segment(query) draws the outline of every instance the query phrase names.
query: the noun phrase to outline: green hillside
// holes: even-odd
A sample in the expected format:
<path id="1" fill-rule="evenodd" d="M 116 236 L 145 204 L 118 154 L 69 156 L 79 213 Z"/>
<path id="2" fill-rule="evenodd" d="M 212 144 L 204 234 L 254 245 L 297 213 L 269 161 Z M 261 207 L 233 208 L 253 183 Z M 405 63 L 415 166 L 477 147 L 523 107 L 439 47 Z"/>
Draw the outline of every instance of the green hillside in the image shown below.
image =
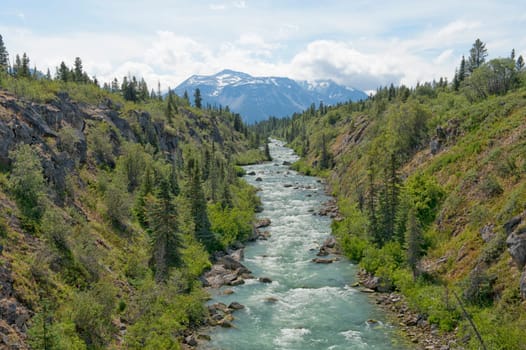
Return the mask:
<path id="1" fill-rule="evenodd" d="M 206 314 L 204 304 L 207 296 L 198 280 L 213 254 L 252 234 L 252 224 L 258 200 L 253 189 L 238 177 L 242 170 L 236 164 L 262 160 L 265 154 L 257 149 L 256 137 L 248 132 L 240 117 L 221 108 L 191 107 L 189 101 L 170 93 L 165 97 L 148 89 L 145 82 L 132 77 L 125 78 L 121 84 L 99 86 L 95 78 L 91 79 L 82 70 L 79 59 L 71 69 L 61 64 L 55 78 L 41 76 L 24 68 L 24 63 L 8 72 L 3 66 L 0 72 L 0 296 L 3 342 L 9 349 L 178 349 L 188 330 L 201 324 Z"/>
<path id="2" fill-rule="evenodd" d="M 443 79 L 437 82 L 420 84 L 414 88 L 392 86 L 379 89 L 373 97 L 364 102 L 343 104 L 337 107 L 313 106 L 303 113 L 284 120 L 272 119 L 256 126 L 258 132 L 285 139 L 304 157 L 294 165 L 300 171 L 326 176 L 333 194 L 338 198 L 342 219 L 334 223 L 333 231 L 347 255 L 369 273 L 379 277 L 378 290 L 396 290 L 405 295 L 411 307 L 444 332 L 456 331 L 461 343 L 468 348 L 478 349 L 482 346 L 455 296 L 456 295 L 479 331 L 487 349 L 522 349 L 526 347 L 524 301 L 526 297 L 525 248 L 523 235 L 526 219 L 526 80 L 522 57 L 517 60 L 506 58 L 485 62 L 482 54 L 482 61 L 469 65 L 463 60 L 452 84 Z"/>

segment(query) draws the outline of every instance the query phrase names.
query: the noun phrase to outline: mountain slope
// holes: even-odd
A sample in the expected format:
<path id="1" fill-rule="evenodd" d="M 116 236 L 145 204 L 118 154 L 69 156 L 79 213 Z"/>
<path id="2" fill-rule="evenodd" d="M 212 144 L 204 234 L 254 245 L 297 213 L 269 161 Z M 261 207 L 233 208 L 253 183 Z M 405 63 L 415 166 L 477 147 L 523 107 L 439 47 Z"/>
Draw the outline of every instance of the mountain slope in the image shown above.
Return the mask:
<path id="1" fill-rule="evenodd" d="M 332 105 L 350 100 L 355 101 L 368 98 L 366 94 L 361 91 L 344 87 L 328 80 L 311 82 L 298 82 L 288 78 L 276 77 L 253 77 L 247 74 L 230 70 L 224 70 L 212 76 L 192 76 L 175 89 L 175 93 L 181 96 L 186 92 L 191 96 L 198 87 L 205 104 L 228 106 L 233 111 L 240 114 L 246 122 L 251 123 L 265 119 L 271 116 L 283 117 L 302 111 L 310 107 L 312 103 L 318 105 L 322 100 L 324 104 Z"/>
<path id="2" fill-rule="evenodd" d="M 294 166 L 298 169 L 326 176 L 334 194 L 339 197 L 339 206 L 344 218 L 334 224 L 333 231 L 348 256 L 378 278 L 370 287 L 380 290 L 399 290 L 406 296 L 408 303 L 424 318 L 442 331 L 456 331 L 463 348 L 478 349 L 480 344 L 461 307 L 467 308 L 488 349 L 524 349 L 526 318 L 524 303 L 526 299 L 526 213 L 524 203 L 526 196 L 526 130 L 524 119 L 526 112 L 526 77 L 524 71 L 513 72 L 515 83 L 510 91 L 497 95 L 488 93 L 480 94 L 481 84 L 475 70 L 472 78 L 465 79 L 460 93 L 449 86 L 425 84 L 412 90 L 402 87 L 393 90 L 383 89 L 365 103 L 347 104 L 311 115 L 307 113 L 285 121 L 272 120 L 275 136 L 286 138 L 304 158 Z M 263 135 L 270 125 L 259 125 L 259 133 Z M 500 79 L 497 74 L 484 77 L 492 82 Z"/>
<path id="3" fill-rule="evenodd" d="M 224 111 L 211 110 L 206 112 L 188 106 L 186 101 L 173 96 L 165 100 L 154 98 L 138 103 L 126 102 L 119 93 L 110 93 L 90 84 L 23 79 L 2 75 L 0 94 L 0 285 L 0 349 L 97 349 L 110 348 L 143 349 L 179 349 L 188 329 L 202 323 L 207 314 L 204 303 L 207 297 L 198 278 L 210 264 L 210 253 L 227 248 L 234 240 L 242 240 L 252 233 L 251 225 L 257 200 L 254 191 L 238 178 L 233 158 L 249 149 L 245 126 L 234 116 Z M 212 229 L 225 224 L 221 220 L 228 222 L 228 227 L 217 233 Z M 23 85 L 25 89 L 18 89 L 15 95 L 11 87 Z"/>

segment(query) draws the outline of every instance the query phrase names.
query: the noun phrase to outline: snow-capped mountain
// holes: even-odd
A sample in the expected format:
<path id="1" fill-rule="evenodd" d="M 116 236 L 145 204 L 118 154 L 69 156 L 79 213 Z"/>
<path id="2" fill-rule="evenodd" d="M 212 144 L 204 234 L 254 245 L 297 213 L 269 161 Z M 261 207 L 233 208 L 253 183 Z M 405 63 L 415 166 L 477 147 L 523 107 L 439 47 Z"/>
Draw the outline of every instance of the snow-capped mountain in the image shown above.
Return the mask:
<path id="1" fill-rule="evenodd" d="M 214 75 L 208 76 L 195 75 L 186 80 L 175 89 L 175 93 L 182 96 L 186 90 L 191 99 L 195 90 L 199 87 L 204 104 L 227 106 L 233 111 L 241 114 L 245 122 L 250 123 L 266 119 L 270 116 L 282 117 L 290 115 L 296 112 L 300 112 L 310 107 L 312 103 L 318 105 L 321 100 L 325 104 L 330 105 L 351 100 L 355 101 L 368 98 L 366 94 L 362 91 L 346 87 L 329 80 L 322 80 L 309 82 L 305 81 L 297 81 L 282 77 L 254 77 L 245 73 L 228 70 L 224 70 Z"/>

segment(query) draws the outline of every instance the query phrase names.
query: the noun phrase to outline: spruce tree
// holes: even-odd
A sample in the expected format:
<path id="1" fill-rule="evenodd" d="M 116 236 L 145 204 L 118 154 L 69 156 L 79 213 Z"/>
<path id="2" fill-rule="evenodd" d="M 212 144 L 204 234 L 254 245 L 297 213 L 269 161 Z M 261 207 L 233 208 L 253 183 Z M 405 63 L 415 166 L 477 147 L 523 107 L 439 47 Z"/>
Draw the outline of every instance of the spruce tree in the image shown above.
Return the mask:
<path id="1" fill-rule="evenodd" d="M 21 66 L 18 76 L 20 77 L 29 78 L 31 77 L 30 65 L 29 67 L 30 60 L 27 54 L 25 52 L 22 57 Z"/>
<path id="2" fill-rule="evenodd" d="M 181 257 L 180 250 L 183 246 L 181 234 L 179 231 L 177 220 L 177 211 L 169 180 L 163 178 L 159 185 L 154 198 L 147 211 L 147 217 L 152 248 L 152 261 L 155 271 L 155 279 L 157 283 L 165 281 L 168 276 L 169 268 L 181 266 L 183 262 Z"/>
<path id="3" fill-rule="evenodd" d="M 188 166 L 188 172 L 189 182 L 187 196 L 190 202 L 191 214 L 194 224 L 194 231 L 196 239 L 205 246 L 208 251 L 211 252 L 218 248 L 218 244 L 213 233 L 211 230 L 211 225 L 207 213 L 207 204 L 202 185 L 200 172 L 198 164 L 194 159 L 190 159 Z"/>
<path id="4" fill-rule="evenodd" d="M 194 101 L 195 107 L 201 109 L 202 107 L 202 99 L 201 95 L 200 90 L 199 88 L 196 88 L 194 94 Z"/>
<path id="5" fill-rule="evenodd" d="M 9 57 L 8 52 L 3 41 L 3 39 L 1 35 L 0 36 L 0 72 L 7 72 L 9 65 Z"/>
<path id="6" fill-rule="evenodd" d="M 477 38 L 472 47 L 470 50 L 470 55 L 468 61 L 468 68 L 470 73 L 472 73 L 475 69 L 479 67 L 485 62 L 485 58 L 487 57 L 487 50 L 484 43 L 479 39 Z"/>
<path id="7" fill-rule="evenodd" d="M 525 65 L 524 59 L 522 55 L 520 55 L 517 59 L 516 64 L 516 68 L 518 71 L 522 71 Z"/>
<path id="8" fill-rule="evenodd" d="M 83 82 L 83 69 L 82 62 L 79 56 L 75 58 L 73 73 L 73 77 L 75 82 Z"/>

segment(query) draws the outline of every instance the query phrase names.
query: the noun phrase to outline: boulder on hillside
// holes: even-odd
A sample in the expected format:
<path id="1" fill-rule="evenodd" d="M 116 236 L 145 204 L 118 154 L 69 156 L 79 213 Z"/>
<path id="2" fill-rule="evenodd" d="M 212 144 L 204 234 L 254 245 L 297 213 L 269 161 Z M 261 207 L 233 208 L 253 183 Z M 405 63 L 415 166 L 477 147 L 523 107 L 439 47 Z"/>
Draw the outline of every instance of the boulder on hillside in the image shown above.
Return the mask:
<path id="1" fill-rule="evenodd" d="M 523 212 L 521 215 L 514 217 L 504 224 L 504 228 L 508 234 L 506 242 L 508 250 L 514 261 L 520 269 L 523 269 L 526 264 L 526 223 L 524 219 L 526 212 Z"/>

